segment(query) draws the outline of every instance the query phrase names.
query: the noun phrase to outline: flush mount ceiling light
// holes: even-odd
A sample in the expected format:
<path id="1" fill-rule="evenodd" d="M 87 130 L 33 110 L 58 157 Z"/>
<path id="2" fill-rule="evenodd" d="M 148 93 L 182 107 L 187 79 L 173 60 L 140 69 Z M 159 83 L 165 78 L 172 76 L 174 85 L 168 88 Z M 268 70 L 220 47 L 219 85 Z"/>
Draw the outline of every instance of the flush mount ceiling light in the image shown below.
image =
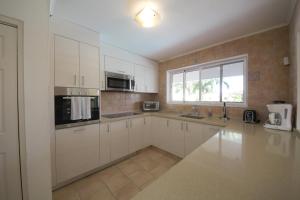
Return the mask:
<path id="1" fill-rule="evenodd" d="M 159 13 L 155 10 L 149 5 L 146 5 L 143 9 L 138 12 L 135 17 L 136 22 L 142 26 L 143 27 L 148 28 L 153 27 L 159 24 L 161 19 Z"/>

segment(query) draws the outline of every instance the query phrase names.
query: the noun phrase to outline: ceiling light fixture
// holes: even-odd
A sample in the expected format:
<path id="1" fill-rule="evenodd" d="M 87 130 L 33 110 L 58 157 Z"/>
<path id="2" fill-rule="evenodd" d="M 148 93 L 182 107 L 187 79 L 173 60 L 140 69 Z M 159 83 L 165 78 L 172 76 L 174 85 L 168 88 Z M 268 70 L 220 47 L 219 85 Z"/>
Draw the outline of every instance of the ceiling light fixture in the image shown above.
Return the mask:
<path id="1" fill-rule="evenodd" d="M 155 10 L 148 4 L 141 10 L 136 14 L 135 19 L 142 27 L 148 28 L 153 27 L 159 24 L 159 23 L 161 19 L 159 13 Z"/>

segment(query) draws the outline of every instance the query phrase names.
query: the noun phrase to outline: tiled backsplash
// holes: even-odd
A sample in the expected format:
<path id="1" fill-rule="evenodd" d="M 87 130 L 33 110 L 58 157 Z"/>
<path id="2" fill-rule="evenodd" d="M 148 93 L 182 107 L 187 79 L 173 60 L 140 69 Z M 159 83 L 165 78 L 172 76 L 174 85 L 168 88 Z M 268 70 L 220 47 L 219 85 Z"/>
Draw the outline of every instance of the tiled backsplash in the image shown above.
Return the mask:
<path id="1" fill-rule="evenodd" d="M 122 112 L 137 112 L 142 110 L 142 103 L 143 101 L 152 100 L 158 100 L 158 95 L 156 94 L 151 94 L 135 93 L 115 92 L 101 92 L 101 114 L 119 113 Z"/>
<path id="2" fill-rule="evenodd" d="M 231 57 L 246 54 L 248 55 L 248 105 L 250 109 L 256 109 L 258 112 L 262 120 L 265 120 L 267 116 L 266 104 L 270 103 L 274 100 L 284 100 L 290 103 L 289 86 L 289 67 L 283 65 L 283 58 L 289 55 L 289 32 L 288 27 L 283 27 L 230 42 L 206 49 L 167 61 L 160 63 L 159 71 L 160 91 L 159 97 L 163 111 L 191 111 L 191 105 L 171 105 L 166 103 L 166 71 L 170 69 L 180 68 L 183 67 Z M 229 116 L 242 119 L 243 110 L 247 108 L 228 108 L 229 112 Z M 220 115 L 222 112 L 222 107 L 213 107 L 201 106 L 199 110 L 205 113 L 209 111 L 210 108 L 214 115 Z"/>

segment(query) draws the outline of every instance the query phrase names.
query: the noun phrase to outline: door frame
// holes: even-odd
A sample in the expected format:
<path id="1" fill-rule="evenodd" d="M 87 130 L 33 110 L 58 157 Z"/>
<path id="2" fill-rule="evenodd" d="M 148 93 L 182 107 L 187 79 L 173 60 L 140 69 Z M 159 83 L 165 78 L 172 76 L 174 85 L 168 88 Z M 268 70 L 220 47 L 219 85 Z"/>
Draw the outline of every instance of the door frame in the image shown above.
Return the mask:
<path id="1" fill-rule="evenodd" d="M 18 124 L 19 146 L 19 154 L 20 164 L 21 180 L 22 200 L 28 200 L 29 198 L 28 191 L 28 187 L 27 182 L 28 184 L 26 161 L 26 146 L 25 123 L 25 114 L 24 107 L 25 109 L 24 98 L 24 52 L 23 43 L 24 23 L 20 20 L 5 16 L 0 14 L 0 24 L 1 24 L 17 28 L 17 70 L 18 86 L 17 90 L 18 94 Z"/>

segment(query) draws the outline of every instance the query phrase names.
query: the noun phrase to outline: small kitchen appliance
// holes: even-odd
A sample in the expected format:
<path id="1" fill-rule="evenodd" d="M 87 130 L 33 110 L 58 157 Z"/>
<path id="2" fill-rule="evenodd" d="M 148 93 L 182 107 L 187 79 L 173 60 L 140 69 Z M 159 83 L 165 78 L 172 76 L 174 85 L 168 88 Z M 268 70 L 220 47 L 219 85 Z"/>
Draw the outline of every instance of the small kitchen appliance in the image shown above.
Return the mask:
<path id="1" fill-rule="evenodd" d="M 135 81 L 134 76 L 130 75 L 122 74 L 111 72 L 106 71 L 105 74 L 105 90 L 108 91 L 118 91 L 129 92 L 133 92 L 135 88 Z"/>
<path id="2" fill-rule="evenodd" d="M 290 104 L 268 104 L 267 106 L 269 113 L 268 119 L 264 125 L 265 128 L 276 129 L 280 130 L 291 131 L 292 129 L 292 105 Z"/>
<path id="3" fill-rule="evenodd" d="M 157 101 L 144 101 L 143 104 L 143 111 L 146 112 L 156 112 L 160 110 L 159 102 Z"/>
<path id="4" fill-rule="evenodd" d="M 245 110 L 243 116 L 243 121 L 246 123 L 258 123 L 259 121 L 257 118 L 257 114 L 255 110 Z"/>

